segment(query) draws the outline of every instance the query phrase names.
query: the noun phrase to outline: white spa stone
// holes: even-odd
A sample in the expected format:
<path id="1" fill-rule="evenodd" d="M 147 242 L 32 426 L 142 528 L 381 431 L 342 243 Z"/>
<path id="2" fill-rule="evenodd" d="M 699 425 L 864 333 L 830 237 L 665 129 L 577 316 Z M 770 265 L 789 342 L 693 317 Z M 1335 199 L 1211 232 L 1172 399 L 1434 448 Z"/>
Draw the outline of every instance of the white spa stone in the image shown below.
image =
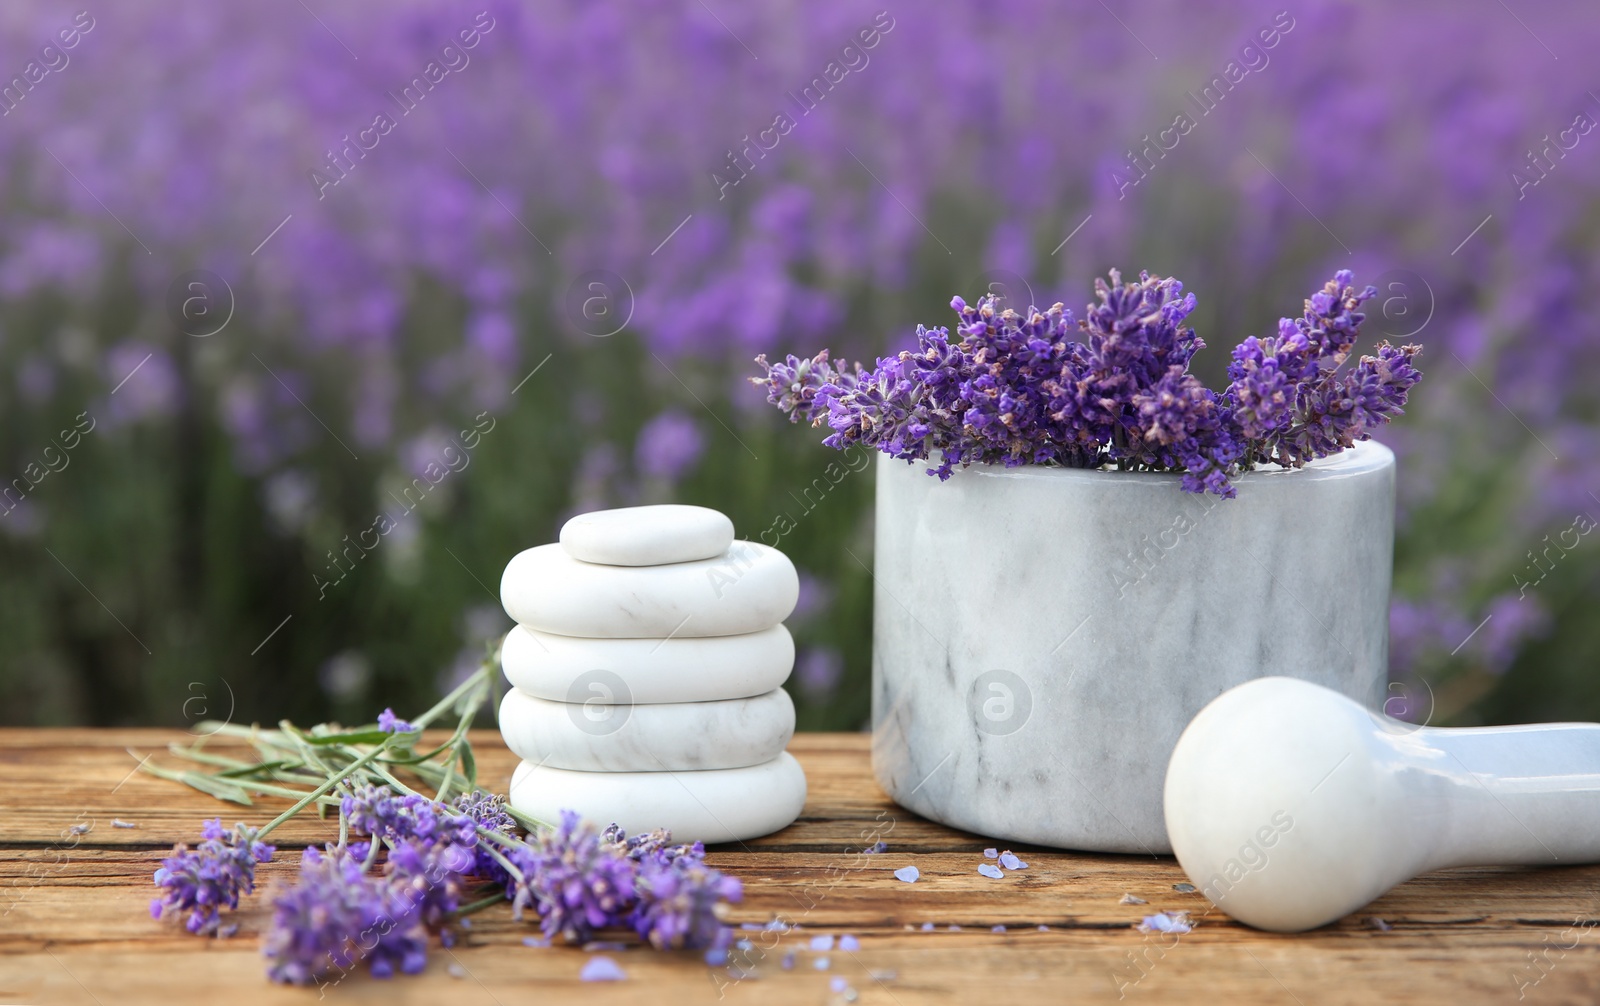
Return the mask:
<path id="1" fill-rule="evenodd" d="M 780 688 L 752 698 L 648 705 L 604 704 L 596 699 L 581 703 L 550 701 L 513 689 L 506 694 L 499 708 L 499 726 L 508 747 L 523 760 L 553 768 L 592 772 L 668 772 L 739 768 L 771 761 L 781 754 L 794 732 L 795 714 L 792 699 Z"/>
<path id="2" fill-rule="evenodd" d="M 730 519 L 718 511 L 704 507 L 676 504 L 660 504 L 596 511 L 578 515 L 566 522 L 560 533 L 560 546 L 574 559 L 591 563 L 628 566 L 648 566 L 713 558 L 724 553 L 733 542 L 735 530 Z"/>
<path id="3" fill-rule="evenodd" d="M 501 663 L 512 685 L 536 697 L 563 702 L 599 701 L 643 704 L 710 701 L 759 695 L 781 686 L 791 673 L 795 655 L 794 642 L 788 630 L 781 624 L 756 632 L 729 636 L 658 639 L 598 639 L 557 635 L 522 626 L 513 627 L 502 646 Z"/>
<path id="4" fill-rule="evenodd" d="M 557 543 L 524 550 L 509 561 L 501 581 L 501 597 L 505 611 L 515 622 L 547 632 L 572 636 L 604 638 L 667 638 L 721 636 L 755 632 L 783 622 L 798 600 L 798 574 L 789 559 L 774 548 L 747 541 L 738 541 L 716 558 L 654 566 L 619 566 L 590 563 L 574 559 Z"/>
<path id="5" fill-rule="evenodd" d="M 513 773 L 509 793 L 511 806 L 545 822 L 558 823 L 562 809 L 570 809 L 602 828 L 615 822 L 630 834 L 660 827 L 670 829 L 676 841 L 716 843 L 750 839 L 777 831 L 794 822 L 804 805 L 807 789 L 804 774 L 798 762 L 786 751 L 770 762 L 744 768 L 690 772 L 617 773 L 574 772 L 522 762 Z"/>

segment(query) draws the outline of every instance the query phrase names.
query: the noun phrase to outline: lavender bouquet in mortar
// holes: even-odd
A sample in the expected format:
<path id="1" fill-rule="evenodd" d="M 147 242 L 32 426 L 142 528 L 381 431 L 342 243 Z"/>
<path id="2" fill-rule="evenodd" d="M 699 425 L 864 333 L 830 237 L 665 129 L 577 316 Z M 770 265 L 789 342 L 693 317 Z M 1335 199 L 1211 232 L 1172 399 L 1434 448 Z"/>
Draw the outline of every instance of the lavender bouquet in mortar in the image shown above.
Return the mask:
<path id="1" fill-rule="evenodd" d="M 1281 319 L 1276 336 L 1247 338 L 1234 348 L 1227 389 L 1213 392 L 1188 370 L 1189 361 L 1205 344 L 1183 321 L 1196 305 L 1178 280 L 1141 273 L 1138 282 L 1124 283 L 1114 269 L 1079 321 L 1060 302 L 1043 312 L 998 311 L 991 296 L 972 306 L 957 296 L 951 303 L 960 320 L 955 329 L 917 327 L 917 348 L 879 359 L 875 369 L 833 364 L 827 352 L 775 364 L 757 356 L 766 376 L 751 378 L 792 421 L 826 422 L 833 432 L 823 442 L 840 450 L 859 442 L 911 463 L 939 455 L 929 473 L 947 480 L 954 466 L 993 462 L 1010 467 L 1028 464 L 1184 473 L 1183 490 L 1233 498 L 1232 476 L 1266 463 L 1295 468 L 1347 448 L 1399 413 L 1420 375 L 1411 362 L 1421 347 L 1384 344 L 1345 369 L 1364 318 L 1358 307 L 1377 292 L 1372 286 L 1356 292 L 1351 272 L 1342 270 L 1306 301 L 1301 317 Z"/>

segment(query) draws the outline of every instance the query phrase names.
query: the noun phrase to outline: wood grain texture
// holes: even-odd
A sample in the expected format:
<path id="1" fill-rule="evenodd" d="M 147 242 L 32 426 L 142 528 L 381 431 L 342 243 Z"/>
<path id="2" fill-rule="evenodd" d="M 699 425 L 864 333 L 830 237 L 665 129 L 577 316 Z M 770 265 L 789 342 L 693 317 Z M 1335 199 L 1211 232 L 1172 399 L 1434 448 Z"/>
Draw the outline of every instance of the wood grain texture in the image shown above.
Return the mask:
<path id="1" fill-rule="evenodd" d="M 1171 858 L 1093 855 L 1013 847 L 1031 866 L 995 882 L 975 873 L 988 840 L 918 819 L 888 801 L 872 780 L 864 735 L 802 734 L 790 746 L 809 774 L 810 793 L 803 818 L 775 836 L 713 849 L 708 860 L 743 879 L 746 895 L 731 921 L 762 924 L 776 917 L 801 926 L 792 933 L 749 932 L 744 977 L 708 967 L 694 954 L 661 954 L 630 947 L 611 953 L 629 979 L 606 985 L 578 982 L 587 955 L 581 948 L 527 948 L 521 942 L 532 930 L 500 906 L 479 914 L 454 950 L 435 949 L 423 976 L 381 982 L 356 973 L 322 993 L 335 1001 L 419 1001 L 504 1006 L 532 1000 L 608 1003 L 821 1003 L 853 1001 L 884 1004 L 1138 1001 L 1288 1004 L 1438 1002 L 1595 1002 L 1600 999 L 1600 930 L 1582 924 L 1600 918 L 1600 867 L 1442 871 L 1405 884 L 1359 914 L 1309 934 L 1285 936 L 1250 931 L 1212 910 L 1201 896 L 1172 889 L 1186 878 Z M 144 754 L 174 765 L 164 746 L 183 735 L 163 730 L 0 730 L 0 1003 L 123 1003 L 310 1002 L 317 991 L 276 987 L 265 980 L 257 939 L 267 917 L 259 893 L 239 912 L 240 934 L 226 941 L 198 939 L 148 917 L 152 870 L 174 841 L 194 839 L 205 816 L 262 824 L 285 805 L 278 799 L 240 808 L 132 771 Z M 273 834 L 282 851 L 260 871 L 266 884 L 292 874 L 298 847 L 330 839 L 333 828 L 307 815 Z M 492 730 L 474 734 L 484 784 L 503 788 L 516 761 Z M 1162 909 L 1192 911 L 1199 925 L 1183 937 L 1146 936 L 1131 928 L 1143 914 Z M 855 933 L 860 950 L 822 954 L 807 949 L 812 935 Z M 910 886 L 893 879 L 893 869 L 918 865 L 923 879 Z M 889 852 L 865 856 L 860 849 L 881 838 Z M 1148 907 L 1119 904 L 1124 892 L 1148 899 Z M 852 992 L 836 996 L 828 982 L 842 976 Z M 1363 921 L 1372 915 L 1394 927 L 1380 932 Z M 113 828 L 113 817 L 138 826 Z"/>

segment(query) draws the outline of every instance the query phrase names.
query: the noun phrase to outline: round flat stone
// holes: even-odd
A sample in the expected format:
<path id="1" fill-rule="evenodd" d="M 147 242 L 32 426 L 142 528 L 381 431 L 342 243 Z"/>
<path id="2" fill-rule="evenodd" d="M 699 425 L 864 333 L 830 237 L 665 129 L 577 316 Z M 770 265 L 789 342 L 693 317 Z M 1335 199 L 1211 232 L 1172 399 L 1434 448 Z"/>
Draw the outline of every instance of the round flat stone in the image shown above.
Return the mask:
<path id="1" fill-rule="evenodd" d="M 791 824 L 801 814 L 807 791 L 805 776 L 798 762 L 786 751 L 770 762 L 742 768 L 690 772 L 618 773 L 569 771 L 523 761 L 513 773 L 508 798 L 513 807 L 545 822 L 558 822 L 561 810 L 570 809 L 602 828 L 615 822 L 630 834 L 658 828 L 669 828 L 675 841 L 716 843 L 746 840 L 775 832 Z"/>
<path id="2" fill-rule="evenodd" d="M 556 635 L 518 625 L 507 634 L 501 653 L 501 664 L 510 683 L 535 697 L 562 702 L 582 702 L 597 698 L 607 702 L 644 704 L 702 702 L 758 695 L 780 687 L 792 672 L 795 654 L 794 642 L 787 628 L 780 624 L 760 631 L 741 635 L 660 639 L 599 639 Z"/>
<path id="3" fill-rule="evenodd" d="M 798 575 L 789 558 L 767 545 L 740 540 L 716 558 L 654 566 L 620 566 L 589 563 L 572 558 L 558 543 L 523 550 L 508 563 L 501 581 L 501 597 L 505 612 L 516 622 L 548 633 L 593 638 L 693 638 L 751 633 L 776 625 L 790 614 L 798 598 Z"/>
<path id="4" fill-rule="evenodd" d="M 661 504 L 596 511 L 572 517 L 562 528 L 559 538 L 562 548 L 574 559 L 592 563 L 627 566 L 647 566 L 714 558 L 724 553 L 734 541 L 734 528 L 730 519 L 719 511 L 699 506 L 675 504 Z"/>
<path id="5" fill-rule="evenodd" d="M 718 701 L 636 705 L 604 703 L 600 694 L 582 703 L 550 701 L 513 689 L 506 694 L 499 708 L 499 726 L 508 747 L 523 760 L 553 768 L 593 772 L 673 772 L 739 768 L 769 762 L 781 754 L 794 732 L 795 714 L 792 699 L 780 688 L 753 697 Z"/>

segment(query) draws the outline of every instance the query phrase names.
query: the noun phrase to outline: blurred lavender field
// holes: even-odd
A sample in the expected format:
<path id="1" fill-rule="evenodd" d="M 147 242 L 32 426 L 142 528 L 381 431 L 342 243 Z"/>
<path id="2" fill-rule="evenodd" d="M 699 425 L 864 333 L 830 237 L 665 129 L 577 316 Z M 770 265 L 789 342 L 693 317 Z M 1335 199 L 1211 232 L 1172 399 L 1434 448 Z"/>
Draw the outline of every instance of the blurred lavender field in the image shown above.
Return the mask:
<path id="1" fill-rule="evenodd" d="M 882 353 L 906 344 L 916 323 L 945 324 L 952 293 L 1081 308 L 1109 267 L 1174 274 L 1199 296 L 1197 371 L 1216 382 L 1237 339 L 1269 332 L 1337 267 L 1379 286 L 1367 334 L 1426 346 L 1410 414 L 1380 437 L 1401 455 L 1401 498 L 1390 711 L 1444 723 L 1600 716 L 1600 623 L 1592 612 L 1600 570 L 1600 395 L 1600 132 L 1600 75 L 1586 56 L 1600 41 L 1600 20 L 1584 2 L 1295 3 L 1001 0 L 888 7 L 827 3 L 321 2 L 236 5 L 179 0 L 96 9 L 27 1 L 0 6 L 0 368 L 0 459 L 7 490 L 0 505 L 0 718 L 7 723 L 180 723 L 206 717 L 368 720 L 379 706 L 413 707 L 471 665 L 507 622 L 495 599 L 501 566 L 580 509 L 673 499 L 727 510 L 743 534 L 780 545 L 803 572 L 795 690 L 802 728 L 854 728 L 866 719 L 870 645 L 871 473 L 824 479 L 834 455 L 742 383 L 757 352 Z"/>

